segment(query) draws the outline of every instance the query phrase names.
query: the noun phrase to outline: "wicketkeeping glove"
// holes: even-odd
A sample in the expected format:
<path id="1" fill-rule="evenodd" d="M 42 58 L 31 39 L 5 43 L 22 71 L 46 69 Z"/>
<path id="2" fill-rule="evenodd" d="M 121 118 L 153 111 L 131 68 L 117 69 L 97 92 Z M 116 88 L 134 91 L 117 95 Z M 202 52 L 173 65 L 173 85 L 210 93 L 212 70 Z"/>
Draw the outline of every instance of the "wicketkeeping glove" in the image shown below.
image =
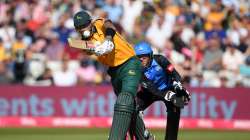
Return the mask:
<path id="1" fill-rule="evenodd" d="M 168 101 L 172 102 L 174 106 L 181 108 L 184 108 L 185 103 L 184 98 L 184 96 L 182 96 L 178 97 L 176 93 L 172 91 L 168 91 L 166 94 L 164 99 L 167 101 Z"/>
<path id="2" fill-rule="evenodd" d="M 189 92 L 182 86 L 180 82 L 178 82 L 174 81 L 173 84 L 174 90 L 178 95 L 179 96 L 183 96 L 184 98 L 184 103 L 186 106 L 189 102 L 191 98 L 191 96 Z"/>

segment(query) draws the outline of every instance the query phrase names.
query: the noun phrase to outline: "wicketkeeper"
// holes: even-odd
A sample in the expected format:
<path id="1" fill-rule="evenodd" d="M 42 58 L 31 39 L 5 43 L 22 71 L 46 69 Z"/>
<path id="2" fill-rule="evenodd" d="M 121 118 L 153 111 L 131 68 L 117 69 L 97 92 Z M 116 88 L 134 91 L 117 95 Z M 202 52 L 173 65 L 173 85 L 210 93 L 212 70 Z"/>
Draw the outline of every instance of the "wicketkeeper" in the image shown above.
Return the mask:
<path id="1" fill-rule="evenodd" d="M 89 54 L 93 54 L 97 56 L 99 62 L 109 67 L 108 73 L 111 77 L 112 86 L 117 97 L 116 102 L 114 106 L 114 112 L 112 125 L 109 136 L 109 140 L 124 140 L 127 132 L 130 126 L 132 115 L 134 115 L 135 109 L 135 98 L 137 91 L 138 86 L 141 78 L 141 63 L 137 56 L 136 58 L 135 52 L 133 48 L 116 30 L 114 26 L 110 20 L 103 19 L 99 19 L 93 20 L 90 16 L 86 11 L 81 11 L 77 13 L 73 16 L 75 30 L 76 30 L 84 41 L 93 43 L 95 47 L 87 52 Z M 141 137 L 141 140 L 145 138 Z"/>
<path id="2" fill-rule="evenodd" d="M 150 106 L 153 102 L 158 101 L 163 101 L 167 109 L 167 123 L 165 136 L 165 140 L 177 140 L 179 124 L 180 116 L 180 109 L 187 105 L 190 100 L 190 95 L 188 91 L 182 86 L 181 82 L 181 77 L 175 69 L 173 65 L 168 61 L 168 59 L 161 55 L 154 55 L 150 44 L 146 42 L 142 42 L 134 46 L 136 54 L 139 58 L 142 63 L 143 67 L 143 73 L 142 78 L 141 89 L 137 95 L 137 105 L 138 113 L 140 113 Z M 148 132 L 145 128 L 144 124 L 140 117 L 138 117 L 134 124 L 136 125 L 132 129 L 144 131 L 144 138 L 152 137 L 152 134 L 148 133 Z M 132 130 L 131 132 L 136 132 Z"/>

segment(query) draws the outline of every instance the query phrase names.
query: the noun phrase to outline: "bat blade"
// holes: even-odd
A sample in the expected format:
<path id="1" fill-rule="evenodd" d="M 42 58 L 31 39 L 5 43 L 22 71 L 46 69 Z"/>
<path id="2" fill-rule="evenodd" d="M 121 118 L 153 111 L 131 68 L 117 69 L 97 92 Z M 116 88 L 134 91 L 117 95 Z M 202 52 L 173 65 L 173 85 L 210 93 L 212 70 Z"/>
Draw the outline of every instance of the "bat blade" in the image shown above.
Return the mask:
<path id="1" fill-rule="evenodd" d="M 94 48 L 90 48 L 88 47 L 86 42 L 82 40 L 79 39 L 69 38 L 67 39 L 70 47 L 84 50 L 92 51 L 93 49 Z"/>

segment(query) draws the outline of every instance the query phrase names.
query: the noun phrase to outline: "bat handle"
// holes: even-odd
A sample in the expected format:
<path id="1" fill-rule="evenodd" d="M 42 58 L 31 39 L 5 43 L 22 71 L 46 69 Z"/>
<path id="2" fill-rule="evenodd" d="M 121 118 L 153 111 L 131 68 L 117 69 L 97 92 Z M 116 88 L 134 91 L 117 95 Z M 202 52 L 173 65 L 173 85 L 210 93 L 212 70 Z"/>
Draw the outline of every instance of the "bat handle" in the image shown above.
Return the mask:
<path id="1" fill-rule="evenodd" d="M 87 53 L 89 55 L 91 55 L 95 53 L 95 49 L 93 48 L 85 48 L 83 51 Z"/>
<path id="2" fill-rule="evenodd" d="M 88 51 L 94 52 L 96 50 L 93 48 L 86 48 L 87 52 Z"/>

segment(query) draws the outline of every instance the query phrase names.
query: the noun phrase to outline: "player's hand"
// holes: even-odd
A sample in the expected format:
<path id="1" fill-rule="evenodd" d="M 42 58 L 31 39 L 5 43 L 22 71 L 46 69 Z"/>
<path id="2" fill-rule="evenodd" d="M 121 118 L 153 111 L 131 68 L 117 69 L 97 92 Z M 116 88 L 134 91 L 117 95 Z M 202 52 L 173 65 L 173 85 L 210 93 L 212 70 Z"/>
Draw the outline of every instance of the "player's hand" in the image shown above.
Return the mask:
<path id="1" fill-rule="evenodd" d="M 83 50 L 83 53 L 87 55 L 91 55 L 95 54 L 94 51 L 95 50 Z"/>
<path id="2" fill-rule="evenodd" d="M 184 94 L 183 92 L 184 96 L 184 104 L 187 105 L 188 105 L 189 101 L 190 103 L 191 98 L 191 94 L 184 88 L 183 89 Z"/>
<path id="3" fill-rule="evenodd" d="M 184 101 L 184 97 L 182 96 L 178 97 L 177 95 L 178 94 L 172 91 L 168 91 L 165 96 L 164 99 L 167 101 L 169 101 L 173 103 L 173 105 L 179 108 L 184 108 L 185 102 Z"/>
<path id="4" fill-rule="evenodd" d="M 86 44 L 86 48 L 82 50 L 84 54 L 88 55 L 92 55 L 96 53 L 94 53 L 95 48 L 94 50 L 95 46 L 91 41 L 87 41 L 85 42 Z"/>
<path id="5" fill-rule="evenodd" d="M 189 92 L 183 87 L 182 89 L 178 90 L 177 89 L 177 94 L 178 94 L 184 98 L 184 104 L 187 105 L 191 99 L 191 96 Z"/>
<path id="6" fill-rule="evenodd" d="M 183 86 L 182 86 L 181 82 L 177 81 L 173 81 L 173 84 L 172 84 L 174 88 L 175 91 L 180 90 L 182 90 Z"/>
<path id="7" fill-rule="evenodd" d="M 179 96 L 183 96 L 184 98 L 184 102 L 186 106 L 189 102 L 191 98 L 191 96 L 189 92 L 184 88 L 180 82 L 174 81 L 173 84 L 174 90 Z"/>
<path id="8" fill-rule="evenodd" d="M 112 51 L 114 47 L 114 44 L 111 40 L 107 39 L 102 43 L 103 44 L 98 45 L 95 47 L 95 51 L 94 51 L 97 56 L 100 56 L 108 53 Z"/>

